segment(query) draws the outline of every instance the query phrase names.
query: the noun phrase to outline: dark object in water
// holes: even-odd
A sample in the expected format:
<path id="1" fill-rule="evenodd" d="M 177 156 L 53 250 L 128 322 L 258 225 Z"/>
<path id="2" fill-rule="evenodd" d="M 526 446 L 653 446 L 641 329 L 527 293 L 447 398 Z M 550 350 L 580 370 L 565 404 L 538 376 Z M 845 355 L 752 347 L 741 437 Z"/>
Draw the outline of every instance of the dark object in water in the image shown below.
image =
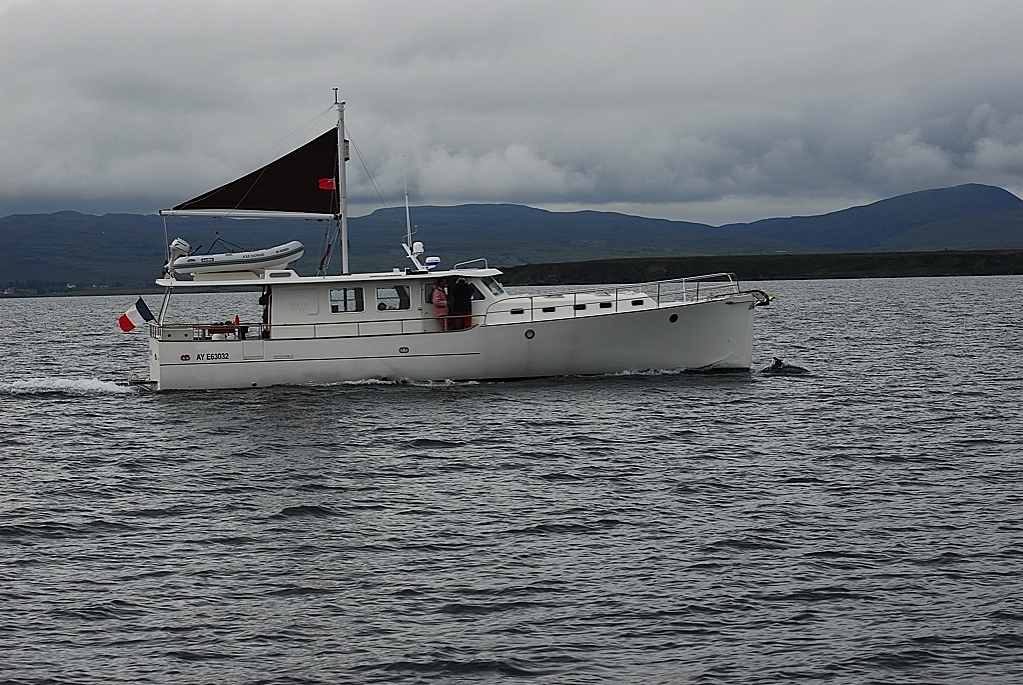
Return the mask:
<path id="1" fill-rule="evenodd" d="M 779 358 L 775 357 L 772 365 L 762 369 L 761 373 L 779 374 L 786 375 L 804 374 L 809 373 L 808 369 L 798 366 L 785 363 Z"/>

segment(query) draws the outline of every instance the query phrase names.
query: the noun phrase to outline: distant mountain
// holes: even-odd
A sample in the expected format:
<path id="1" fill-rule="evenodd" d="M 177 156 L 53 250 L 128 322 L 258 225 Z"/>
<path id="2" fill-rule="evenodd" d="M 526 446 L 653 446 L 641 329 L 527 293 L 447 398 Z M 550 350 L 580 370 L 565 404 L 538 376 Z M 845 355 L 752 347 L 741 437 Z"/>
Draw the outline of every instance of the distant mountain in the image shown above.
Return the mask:
<path id="1" fill-rule="evenodd" d="M 415 207 L 410 211 L 417 229 L 414 239 L 424 241 L 428 254 L 441 256 L 445 266 L 481 257 L 498 266 L 643 257 L 961 250 L 1023 249 L 1023 200 L 1001 188 L 972 184 L 914 193 L 818 216 L 776 218 L 720 227 L 594 211 L 553 212 L 516 205 L 466 205 L 454 207 Z M 314 272 L 323 252 L 325 222 L 242 221 L 174 218 L 166 220 L 152 215 L 109 214 L 102 216 L 60 212 L 42 215 L 13 215 L 0 218 L 0 252 L 6 256 L 0 275 L 0 288 L 42 283 L 136 287 L 149 285 L 161 272 L 167 241 L 180 235 L 204 253 L 219 234 L 242 249 L 258 249 L 297 239 L 306 244 L 307 254 L 297 269 L 304 274 Z M 349 221 L 351 268 L 357 271 L 388 269 L 406 265 L 400 246 L 405 234 L 403 208 L 378 211 Z"/>
<path id="2" fill-rule="evenodd" d="M 1006 249 L 1020 247 L 1023 229 L 1020 223 L 1023 200 L 1000 188 L 975 184 L 921 191 L 818 216 L 767 219 L 745 224 L 725 225 L 721 229 L 742 235 L 792 243 L 791 252 L 867 252 L 922 251 L 949 249 Z"/>

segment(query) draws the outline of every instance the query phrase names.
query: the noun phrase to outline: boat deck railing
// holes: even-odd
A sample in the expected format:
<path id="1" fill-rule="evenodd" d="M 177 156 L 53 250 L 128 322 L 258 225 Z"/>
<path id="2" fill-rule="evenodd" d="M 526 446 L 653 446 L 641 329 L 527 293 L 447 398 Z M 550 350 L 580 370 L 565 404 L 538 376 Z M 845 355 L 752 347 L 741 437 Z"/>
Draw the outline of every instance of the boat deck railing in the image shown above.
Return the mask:
<path id="1" fill-rule="evenodd" d="M 279 339 L 356 337 L 372 335 L 392 335 L 440 331 L 440 326 L 435 317 L 426 318 L 419 316 L 412 318 L 393 318 L 334 323 L 296 324 L 278 324 L 270 325 L 242 322 L 238 325 L 198 323 L 150 324 L 150 337 L 163 341 L 193 341 L 208 342 L 231 341 L 250 341 Z"/>
<path id="2" fill-rule="evenodd" d="M 740 293 L 738 282 L 733 273 L 717 273 L 707 275 L 616 286 L 603 286 L 549 294 L 524 295 L 500 300 L 487 308 L 486 317 L 488 323 L 494 324 L 512 321 L 557 319 L 615 313 L 710 300 Z"/>
<path id="3" fill-rule="evenodd" d="M 607 286 L 578 290 L 566 294 L 585 294 L 600 293 L 613 294 L 619 299 L 632 294 L 637 289 L 653 298 L 658 305 L 702 301 L 739 293 L 739 284 L 733 273 L 721 273 L 656 281 L 646 283 L 617 286 L 610 290 Z"/>
<path id="4" fill-rule="evenodd" d="M 191 323 L 159 324 L 150 321 L 149 328 L 151 337 L 161 340 L 176 341 L 213 341 L 236 340 L 256 340 L 261 338 L 264 324 L 243 322 L 237 325 L 230 323 Z"/>

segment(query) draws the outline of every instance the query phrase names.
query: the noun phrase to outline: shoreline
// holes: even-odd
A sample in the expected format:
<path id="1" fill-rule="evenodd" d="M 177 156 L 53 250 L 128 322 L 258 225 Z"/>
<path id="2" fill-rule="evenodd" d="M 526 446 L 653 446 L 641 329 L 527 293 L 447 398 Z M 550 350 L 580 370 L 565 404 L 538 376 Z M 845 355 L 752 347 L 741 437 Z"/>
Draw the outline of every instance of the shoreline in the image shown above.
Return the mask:
<path id="1" fill-rule="evenodd" d="M 1023 275 L 1023 250 L 967 251 L 946 250 L 933 252 L 799 254 L 790 253 L 766 255 L 694 256 L 619 259 L 582 262 L 525 265 L 505 268 L 502 282 L 506 285 L 587 285 L 609 283 L 633 283 L 680 278 L 699 274 L 734 273 L 740 281 L 815 280 L 853 278 L 882 278 Z"/>
<path id="2" fill-rule="evenodd" d="M 740 281 L 801 280 L 824 280 L 829 279 L 1023 275 L 1023 250 L 963 251 L 946 250 L 931 252 L 795 254 L 706 256 L 647 257 L 521 265 L 501 268 L 504 274 L 502 283 L 509 286 L 599 285 L 609 283 L 639 283 L 715 273 L 734 273 Z M 24 288 L 22 292 L 0 293 L 1 298 L 149 295 L 162 293 L 163 289 L 151 285 L 142 287 L 84 287 L 40 293 Z"/>

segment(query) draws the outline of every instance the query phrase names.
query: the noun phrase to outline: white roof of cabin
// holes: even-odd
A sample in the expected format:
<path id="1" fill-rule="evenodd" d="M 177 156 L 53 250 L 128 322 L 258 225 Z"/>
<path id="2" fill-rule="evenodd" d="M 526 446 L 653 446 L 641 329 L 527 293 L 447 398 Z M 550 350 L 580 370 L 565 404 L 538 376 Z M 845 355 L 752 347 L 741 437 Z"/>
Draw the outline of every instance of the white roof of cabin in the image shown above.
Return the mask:
<path id="1" fill-rule="evenodd" d="M 250 272 L 232 272 L 197 274 L 190 280 L 179 280 L 175 278 L 161 278 L 154 281 L 157 286 L 169 288 L 202 288 L 232 286 L 254 286 L 258 287 L 321 284 L 343 284 L 374 283 L 390 281 L 408 282 L 413 281 L 435 281 L 441 278 L 470 277 L 496 277 L 502 274 L 500 270 L 493 268 L 466 269 L 408 272 L 396 269 L 389 272 L 363 273 L 344 275 L 312 276 L 300 276 L 292 270 L 271 270 L 258 274 Z"/>

